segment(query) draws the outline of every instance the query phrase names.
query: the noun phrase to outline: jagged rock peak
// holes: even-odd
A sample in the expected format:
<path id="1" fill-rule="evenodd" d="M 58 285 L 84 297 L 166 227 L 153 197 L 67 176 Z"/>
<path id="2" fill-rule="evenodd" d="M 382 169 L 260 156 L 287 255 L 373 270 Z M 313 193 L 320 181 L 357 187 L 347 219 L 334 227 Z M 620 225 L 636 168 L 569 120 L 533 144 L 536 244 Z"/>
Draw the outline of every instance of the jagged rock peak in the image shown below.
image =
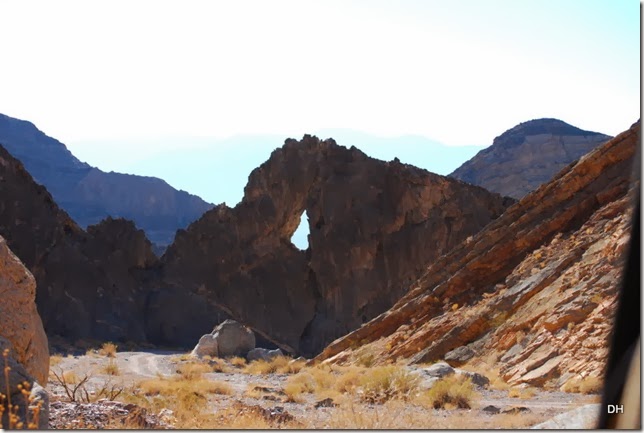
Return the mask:
<path id="1" fill-rule="evenodd" d="M 162 259 L 165 282 L 177 288 L 187 288 L 206 297 L 233 317 L 291 353 L 314 354 L 327 343 L 353 329 L 393 304 L 418 274 L 424 263 L 435 259 L 500 215 L 510 203 L 497 194 L 396 161 L 384 162 L 367 156 L 355 147 L 347 148 L 330 139 L 324 141 L 306 134 L 301 141 L 290 139 L 250 174 L 242 201 L 233 209 L 220 205 L 178 234 Z M 299 251 L 290 241 L 305 211 L 309 226 L 309 249 Z"/>

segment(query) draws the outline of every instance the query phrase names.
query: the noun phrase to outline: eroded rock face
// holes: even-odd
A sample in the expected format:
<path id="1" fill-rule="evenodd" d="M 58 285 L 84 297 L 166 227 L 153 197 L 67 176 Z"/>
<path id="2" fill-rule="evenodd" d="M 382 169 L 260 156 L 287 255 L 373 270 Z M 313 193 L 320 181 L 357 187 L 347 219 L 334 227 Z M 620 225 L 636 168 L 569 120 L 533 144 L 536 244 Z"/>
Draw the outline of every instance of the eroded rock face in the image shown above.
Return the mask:
<path id="1" fill-rule="evenodd" d="M 84 231 L 58 208 L 45 188 L 35 183 L 19 162 L 4 149 L 0 149 L 0 235 L 4 236 L 9 246 L 36 278 L 36 303 L 46 331 L 52 335 L 57 334 L 72 340 L 89 337 L 105 340 L 122 340 L 145 341 L 143 313 L 146 293 L 142 288 L 146 280 L 152 277 L 156 259 L 144 234 L 130 222 L 120 219 L 108 219 Z"/>
<path id="2" fill-rule="evenodd" d="M 601 375 L 606 362 L 616 295 L 630 232 L 631 198 L 627 192 L 640 182 L 630 183 L 633 159 L 640 134 L 640 122 L 561 172 L 550 182 L 525 197 L 479 233 L 430 265 L 425 274 L 396 305 L 361 328 L 329 345 L 316 359 L 339 363 L 355 356 L 353 347 L 362 346 L 361 351 L 370 350 L 378 360 L 405 359 L 412 363 L 426 362 L 444 358 L 447 353 L 463 346 L 477 349 L 471 363 L 480 358 L 493 359 L 505 380 L 512 384 L 559 387 L 574 379 Z"/>
<path id="3" fill-rule="evenodd" d="M 0 393 L 11 399 L 12 404 L 21 406 L 17 413 L 19 420 L 26 425 L 34 419 L 34 411 L 28 409 L 30 403 L 18 386 L 26 386 L 31 391 L 32 405 L 40 404 L 40 412 L 34 426 L 40 429 L 48 428 L 48 395 L 39 384 L 46 385 L 48 380 L 49 360 L 48 341 L 40 318 L 36 309 L 35 299 L 36 289 L 34 278 L 8 247 L 4 239 L 0 237 L 0 364 L 4 370 L 0 376 Z M 0 421 L 0 427 L 5 428 L 14 427 L 10 421 L 5 410 Z M 9 367 L 8 371 L 4 371 L 5 366 Z"/>
<path id="4" fill-rule="evenodd" d="M 323 141 L 307 135 L 302 141 L 287 140 L 283 147 L 274 151 L 269 160 L 251 173 L 242 202 L 233 209 L 219 205 L 178 235 L 163 257 L 163 280 L 170 286 L 188 289 L 209 299 L 225 311 L 290 352 L 314 354 L 329 342 L 349 332 L 388 308 L 406 291 L 422 270 L 422 264 L 432 261 L 500 215 L 511 201 L 496 194 L 395 161 L 387 163 L 370 158 L 356 148 L 346 149 L 331 140 Z M 310 233 L 308 251 L 300 251 L 289 241 L 305 210 L 308 218 Z"/>
<path id="5" fill-rule="evenodd" d="M 579 129 L 557 119 L 536 119 L 518 125 L 495 138 L 492 145 L 480 152 L 453 172 L 450 176 L 485 188 L 503 195 L 519 199 L 549 180 L 563 168 L 611 138 L 606 135 Z"/>

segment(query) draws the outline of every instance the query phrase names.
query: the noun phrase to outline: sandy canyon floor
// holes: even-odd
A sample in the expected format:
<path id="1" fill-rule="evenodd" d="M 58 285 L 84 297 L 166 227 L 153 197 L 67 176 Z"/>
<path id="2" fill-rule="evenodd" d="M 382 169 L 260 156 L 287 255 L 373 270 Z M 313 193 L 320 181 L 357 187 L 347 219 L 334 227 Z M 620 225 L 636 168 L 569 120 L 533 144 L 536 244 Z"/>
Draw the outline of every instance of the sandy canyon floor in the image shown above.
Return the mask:
<path id="1" fill-rule="evenodd" d="M 271 362 L 246 363 L 242 358 L 196 360 L 185 353 L 153 350 L 111 353 L 99 350 L 88 350 L 85 354 L 52 356 L 48 388 L 51 396 L 50 423 L 51 428 L 251 428 L 367 428 L 376 429 L 413 428 L 445 429 L 484 428 L 528 428 L 578 407 L 599 402 L 599 396 L 528 388 L 512 388 L 488 371 L 491 384 L 486 388 L 471 387 L 465 391 L 464 404 L 446 402 L 443 408 L 435 408 L 435 397 L 417 379 L 423 366 L 401 366 L 377 367 L 320 365 L 308 368 L 303 361 L 290 361 L 286 358 Z M 406 379 L 399 393 L 380 390 L 369 397 L 367 383 L 381 383 L 390 380 L 383 372 L 396 372 Z"/>

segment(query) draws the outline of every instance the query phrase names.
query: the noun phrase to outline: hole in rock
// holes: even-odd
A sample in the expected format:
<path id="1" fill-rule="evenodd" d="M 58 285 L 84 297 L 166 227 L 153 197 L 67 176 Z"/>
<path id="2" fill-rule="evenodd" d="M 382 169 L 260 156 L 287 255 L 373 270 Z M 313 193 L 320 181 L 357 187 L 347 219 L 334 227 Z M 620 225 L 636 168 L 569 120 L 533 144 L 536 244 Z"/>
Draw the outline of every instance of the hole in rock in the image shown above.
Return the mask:
<path id="1" fill-rule="evenodd" d="M 300 222 L 297 228 L 291 237 L 291 241 L 298 249 L 302 250 L 306 250 L 309 246 L 308 239 L 309 232 L 308 216 L 305 217 L 307 211 L 304 211 L 300 217 Z"/>

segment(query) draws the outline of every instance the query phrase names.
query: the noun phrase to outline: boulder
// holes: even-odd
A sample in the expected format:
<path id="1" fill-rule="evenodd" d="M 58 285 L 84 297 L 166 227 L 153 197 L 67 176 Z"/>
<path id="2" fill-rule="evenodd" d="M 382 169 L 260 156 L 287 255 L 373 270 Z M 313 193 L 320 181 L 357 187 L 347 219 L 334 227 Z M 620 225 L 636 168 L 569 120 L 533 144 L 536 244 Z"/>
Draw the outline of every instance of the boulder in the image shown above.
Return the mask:
<path id="1" fill-rule="evenodd" d="M 461 346 L 450 351 L 445 354 L 444 359 L 447 363 L 454 367 L 462 365 L 473 357 L 475 353 L 472 349 L 466 346 Z"/>
<path id="2" fill-rule="evenodd" d="M 427 367 L 422 369 L 426 375 L 431 377 L 442 378 L 455 373 L 455 369 L 448 364 L 444 362 L 439 362 Z"/>
<path id="3" fill-rule="evenodd" d="M 456 373 L 460 375 L 465 376 L 470 379 L 473 384 L 479 387 L 487 387 L 490 382 L 489 378 L 481 374 L 474 372 L 467 371 L 459 369 L 456 369 Z"/>
<path id="4" fill-rule="evenodd" d="M 201 358 L 205 356 L 217 357 L 219 356 L 217 340 L 212 334 L 204 334 L 200 339 L 198 343 L 192 351 L 191 355 L 196 357 Z"/>
<path id="5" fill-rule="evenodd" d="M 252 330 L 233 320 L 229 319 L 216 326 L 212 332 L 213 337 L 216 339 L 219 357 L 240 356 L 246 356 L 249 351 L 255 348 L 255 336 Z"/>
<path id="6" fill-rule="evenodd" d="M 246 355 L 248 361 L 260 360 L 269 361 L 278 356 L 284 355 L 280 349 L 271 350 L 263 348 L 254 348 L 248 352 L 247 357 Z"/>
<path id="7" fill-rule="evenodd" d="M 5 239 L 0 237 L 0 336 L 8 340 L 7 348 L 11 348 L 13 356 L 25 369 L 27 373 L 45 386 L 47 382 L 49 369 L 49 353 L 47 340 L 40 317 L 37 311 L 35 302 L 36 284 L 33 276 L 7 246 Z"/>

